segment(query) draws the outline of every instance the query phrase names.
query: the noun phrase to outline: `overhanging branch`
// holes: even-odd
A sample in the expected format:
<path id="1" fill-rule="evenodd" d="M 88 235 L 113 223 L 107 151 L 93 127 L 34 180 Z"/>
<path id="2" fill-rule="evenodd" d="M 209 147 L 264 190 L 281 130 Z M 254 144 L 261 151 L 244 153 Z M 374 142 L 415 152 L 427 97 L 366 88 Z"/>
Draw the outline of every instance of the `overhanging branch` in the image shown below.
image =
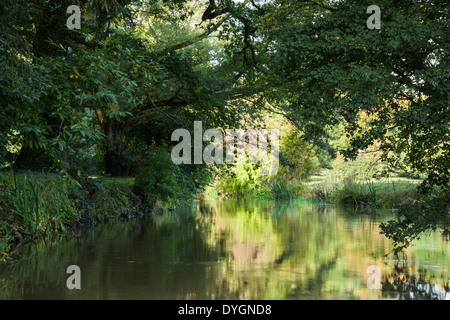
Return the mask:
<path id="1" fill-rule="evenodd" d="M 214 25 L 208 28 L 206 31 L 199 35 L 191 39 L 172 45 L 164 49 L 168 51 L 177 50 L 187 47 L 207 37 L 212 33 L 218 29 L 226 20 L 230 18 L 231 15 L 232 14 L 228 13 Z"/>

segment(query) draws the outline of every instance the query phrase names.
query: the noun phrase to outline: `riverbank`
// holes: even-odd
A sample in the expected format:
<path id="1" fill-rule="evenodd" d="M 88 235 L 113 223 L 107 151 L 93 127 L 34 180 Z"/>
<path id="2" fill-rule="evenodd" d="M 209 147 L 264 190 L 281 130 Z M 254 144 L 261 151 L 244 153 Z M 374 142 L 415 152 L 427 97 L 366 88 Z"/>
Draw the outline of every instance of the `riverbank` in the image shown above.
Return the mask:
<path id="1" fill-rule="evenodd" d="M 139 197 L 133 193 L 134 178 L 80 177 L 76 179 L 52 173 L 24 172 L 15 173 L 11 172 L 0 172 L 0 261 L 6 261 L 12 257 L 16 249 L 26 243 L 42 238 L 50 241 L 57 236 L 84 226 L 90 226 L 117 219 L 126 219 L 154 213 L 144 208 Z"/>
<path id="2" fill-rule="evenodd" d="M 339 206 L 361 208 L 385 208 L 394 209 L 406 202 L 412 202 L 418 198 L 417 187 L 422 181 L 418 179 L 393 178 L 378 180 L 353 180 L 347 179 L 340 181 L 334 180 L 327 176 L 323 176 L 316 175 L 310 177 L 305 181 L 273 181 L 256 190 L 248 190 L 247 193 L 241 196 L 248 199 L 271 200 L 279 200 L 302 199 L 319 203 Z M 228 197 L 232 197 L 236 196 L 225 192 L 221 192 L 213 187 L 206 191 L 206 196 L 211 198 Z"/>
<path id="3" fill-rule="evenodd" d="M 313 191 L 314 197 L 321 202 L 341 206 L 351 206 L 357 208 L 374 208 L 395 209 L 408 202 L 411 203 L 419 198 L 417 188 L 422 181 L 419 179 L 413 179 L 394 177 L 377 180 L 361 180 L 345 179 L 341 181 L 332 180 L 325 176 L 312 176 L 307 184 Z"/>
<path id="4" fill-rule="evenodd" d="M 140 218 L 107 223 L 76 232 L 76 236 L 71 235 L 60 237 L 51 245 L 40 242 L 20 249 L 22 259 L 0 270 L 0 300 L 68 299 L 72 300 L 163 299 L 213 299 L 324 299 L 428 298 L 438 299 L 441 288 L 447 288 L 450 251 L 437 232 L 424 236 L 406 251 L 408 260 L 397 260 L 383 256 L 392 249 L 392 242 L 381 234 L 376 226 L 391 215 L 388 211 L 375 209 L 373 214 L 352 214 L 347 210 L 331 206 L 321 206 L 301 201 L 278 202 L 274 201 L 207 200 L 190 208 L 186 207 L 149 218 Z M 371 290 L 366 284 L 369 266 L 377 266 L 384 279 L 384 290 Z M 78 265 L 81 271 L 81 290 L 69 290 L 66 285 L 69 275 L 66 268 L 71 265 Z M 415 277 L 419 271 L 422 277 L 419 282 Z"/>
<path id="5" fill-rule="evenodd" d="M 155 203 L 152 209 L 148 210 L 148 204 L 144 205 L 140 197 L 133 192 L 134 177 L 114 178 L 99 176 L 69 177 L 51 173 L 25 172 L 16 173 L 10 172 L 0 172 L 0 261 L 5 261 L 11 258 L 15 249 L 28 242 L 42 238 L 49 241 L 64 233 L 86 226 L 90 226 L 117 219 L 129 219 L 136 216 L 149 215 L 157 211 L 161 212 L 169 209 L 161 203 Z M 335 205 L 339 207 L 353 207 L 357 209 L 378 208 L 394 209 L 406 202 L 413 202 L 417 197 L 416 189 L 421 180 L 398 178 L 379 181 L 334 181 L 322 176 L 312 176 L 306 182 L 293 181 L 289 182 L 275 181 L 258 190 L 249 190 L 244 198 L 258 200 L 278 200 L 301 199 L 319 203 Z M 203 195 L 209 198 L 218 198 L 230 195 L 220 194 L 215 188 L 208 188 Z"/>

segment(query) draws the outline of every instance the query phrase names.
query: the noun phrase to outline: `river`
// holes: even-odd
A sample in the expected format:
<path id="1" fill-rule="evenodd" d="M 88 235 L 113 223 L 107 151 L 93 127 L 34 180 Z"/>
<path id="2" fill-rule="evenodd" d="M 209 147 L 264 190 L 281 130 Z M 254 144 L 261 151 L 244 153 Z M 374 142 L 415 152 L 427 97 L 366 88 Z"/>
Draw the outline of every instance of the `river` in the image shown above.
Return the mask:
<path id="1" fill-rule="evenodd" d="M 197 201 L 192 208 L 182 208 L 159 215 L 110 222 L 94 227 L 81 230 L 51 242 L 42 241 L 22 247 L 19 261 L 0 269 L 0 299 L 226 299 L 346 299 L 450 299 L 449 277 L 450 261 L 450 244 L 443 241 L 438 231 L 425 235 L 397 259 L 389 253 L 392 248 L 391 242 L 379 233 L 379 223 L 393 217 L 386 211 L 356 212 L 300 201 L 281 202 L 229 200 Z M 71 265 L 78 265 L 81 289 L 69 289 L 66 282 L 71 275 L 66 269 Z"/>

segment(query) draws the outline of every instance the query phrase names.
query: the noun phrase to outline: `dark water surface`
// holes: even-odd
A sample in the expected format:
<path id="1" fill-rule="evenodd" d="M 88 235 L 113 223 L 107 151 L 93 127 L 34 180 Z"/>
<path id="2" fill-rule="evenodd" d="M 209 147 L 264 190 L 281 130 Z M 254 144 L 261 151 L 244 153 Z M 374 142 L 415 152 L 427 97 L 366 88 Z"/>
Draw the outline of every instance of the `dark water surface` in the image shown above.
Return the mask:
<path id="1" fill-rule="evenodd" d="M 303 202 L 288 202 L 217 200 L 196 203 L 193 209 L 181 209 L 161 215 L 113 222 L 78 232 L 53 243 L 29 244 L 22 249 L 22 259 L 7 268 L 0 269 L 0 299 L 313 299 L 450 299 L 449 277 L 450 261 L 450 244 L 443 241 L 438 231 L 424 236 L 398 260 L 391 255 L 384 257 L 392 248 L 389 240 L 379 233 L 379 222 L 392 218 L 388 212 L 365 214 L 320 206 Z M 66 283 L 69 276 L 66 272 L 68 265 L 78 265 L 81 271 L 81 289 L 68 290 Z"/>

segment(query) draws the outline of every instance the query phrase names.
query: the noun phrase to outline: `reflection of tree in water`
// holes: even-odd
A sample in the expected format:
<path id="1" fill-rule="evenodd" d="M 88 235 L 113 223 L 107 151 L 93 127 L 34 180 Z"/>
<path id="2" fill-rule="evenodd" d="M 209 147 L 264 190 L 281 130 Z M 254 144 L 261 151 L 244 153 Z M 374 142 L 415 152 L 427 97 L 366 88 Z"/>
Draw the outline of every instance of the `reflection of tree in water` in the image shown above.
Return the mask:
<path id="1" fill-rule="evenodd" d="M 427 270 L 422 268 L 418 269 L 417 275 L 411 274 L 406 265 L 397 262 L 394 266 L 392 273 L 386 276 L 386 280 L 382 284 L 383 298 L 397 298 L 400 300 L 408 300 L 412 299 L 417 300 L 439 300 L 450 299 L 450 284 L 448 280 L 443 277 L 443 284 L 432 284 L 427 275 Z"/>
<path id="2" fill-rule="evenodd" d="M 17 263 L 9 271 L 0 272 L 0 298 L 58 298 L 110 299 L 124 298 L 143 299 L 326 299 L 340 297 L 365 298 L 364 294 L 369 290 L 354 280 L 354 269 L 348 267 L 370 264 L 366 254 L 378 250 L 368 228 L 345 231 L 361 224 L 359 215 L 346 215 L 344 220 L 332 208 L 326 207 L 318 210 L 316 206 L 291 202 L 279 203 L 266 202 L 248 203 L 227 200 L 223 202 L 201 203 L 195 208 L 186 208 L 164 214 L 125 222 L 109 223 L 103 226 L 85 230 L 82 235 L 69 237 L 55 244 L 30 246 L 24 251 L 26 259 Z M 426 268 L 418 273 L 412 264 L 397 263 L 392 272 L 385 274 L 382 295 L 388 298 L 413 299 L 442 299 L 450 297 L 448 279 Z M 82 271 L 82 292 L 73 292 L 66 289 L 66 267 L 71 264 L 78 264 Z M 415 260 L 430 260 L 421 255 Z"/>
<path id="3" fill-rule="evenodd" d="M 336 265 L 338 258 L 338 255 L 326 262 L 319 264 L 316 274 L 314 278 L 310 278 L 308 282 L 299 281 L 291 291 L 287 294 L 286 299 L 301 299 L 303 298 L 310 299 L 312 295 L 314 299 L 323 299 L 323 287 L 328 280 L 330 276 L 330 272 Z"/>
<path id="4" fill-rule="evenodd" d="M 218 292 L 217 297 L 228 299 L 290 299 L 314 297 L 319 298 L 323 296 L 322 290 L 326 283 L 329 283 L 339 258 L 342 254 L 339 234 L 336 230 L 334 215 L 327 215 L 331 212 L 326 208 L 319 213 L 311 203 L 280 202 L 274 203 L 253 203 L 249 204 L 238 202 L 213 202 L 215 213 L 213 220 L 216 229 L 226 233 L 226 244 L 228 255 L 221 272 L 215 275 Z"/>

